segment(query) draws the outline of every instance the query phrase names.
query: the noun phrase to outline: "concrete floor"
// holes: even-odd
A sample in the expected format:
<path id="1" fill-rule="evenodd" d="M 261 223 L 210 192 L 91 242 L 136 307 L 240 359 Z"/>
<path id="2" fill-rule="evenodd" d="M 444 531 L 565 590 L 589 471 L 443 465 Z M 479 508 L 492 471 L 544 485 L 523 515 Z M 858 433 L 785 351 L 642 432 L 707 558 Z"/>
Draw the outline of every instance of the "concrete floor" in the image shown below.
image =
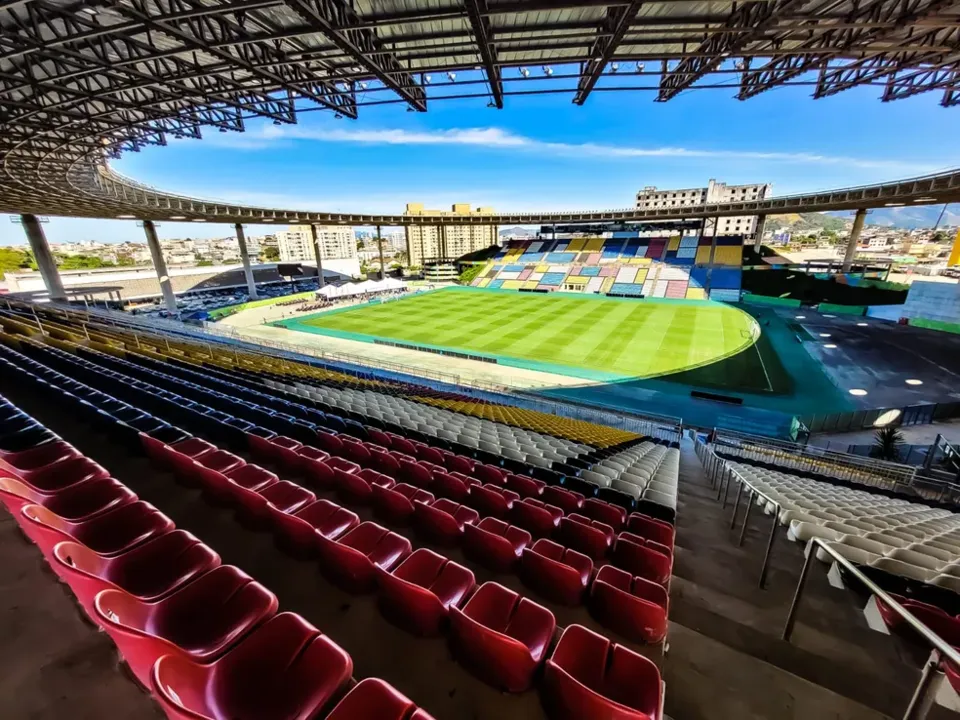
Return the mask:
<path id="1" fill-rule="evenodd" d="M 859 611 L 860 600 L 851 593 L 830 588 L 820 565 L 811 577 L 792 645 L 779 640 L 779 633 L 803 558 L 799 548 L 779 538 L 766 590 L 755 589 L 768 525 L 755 515 L 741 549 L 729 527 L 729 506 L 723 514 L 688 440 L 682 450 L 676 561 L 671 593 L 669 653 L 662 659 L 655 648 L 636 648 L 660 662 L 666 686 L 666 713 L 674 720 L 829 718 L 839 720 L 877 720 L 901 715 L 919 673 L 915 658 L 897 640 L 868 631 Z M 484 718 L 537 720 L 544 717 L 536 692 L 508 696 L 488 688 L 452 661 L 443 640 L 416 639 L 386 622 L 377 610 L 374 596 L 351 596 L 336 589 L 321 576 L 315 563 L 292 560 L 276 550 L 270 535 L 243 530 L 230 511 L 209 507 L 196 491 L 177 485 L 170 474 L 157 471 L 144 459 L 77 424 L 55 408 L 39 406 L 33 398 L 20 394 L 9 398 L 111 470 L 112 474 L 219 552 L 225 563 L 236 564 L 276 592 L 282 609 L 299 612 L 347 650 L 355 661 L 355 677 L 381 676 L 414 699 L 438 719 Z M 0 596 L 0 717 L 154 717 L 157 713 L 146 696 L 122 673 L 105 637 L 82 621 L 36 551 L 13 532 L 11 519 L 0 525 Z M 599 629 L 583 608 L 564 608 L 544 603 L 556 612 L 559 625 L 577 622 Z M 479 583 L 493 577 L 462 558 L 457 550 L 442 552 L 474 569 Z M 514 576 L 496 576 L 496 580 L 517 589 L 522 587 Z M 425 545 L 405 528 L 415 547 Z"/>

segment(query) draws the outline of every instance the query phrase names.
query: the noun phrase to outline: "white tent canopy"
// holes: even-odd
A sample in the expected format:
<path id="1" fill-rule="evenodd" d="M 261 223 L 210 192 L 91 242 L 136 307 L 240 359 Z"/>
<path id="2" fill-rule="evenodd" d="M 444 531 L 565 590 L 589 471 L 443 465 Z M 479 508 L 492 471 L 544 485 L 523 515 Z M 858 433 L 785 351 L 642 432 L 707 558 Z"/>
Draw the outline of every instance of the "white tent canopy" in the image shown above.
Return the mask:
<path id="1" fill-rule="evenodd" d="M 399 280 L 392 278 L 387 278 L 379 281 L 367 280 L 357 283 L 351 283 L 339 286 L 328 285 L 318 291 L 318 295 L 322 296 L 327 299 L 346 297 L 392 290 L 401 290 L 405 288 L 407 284 Z"/>

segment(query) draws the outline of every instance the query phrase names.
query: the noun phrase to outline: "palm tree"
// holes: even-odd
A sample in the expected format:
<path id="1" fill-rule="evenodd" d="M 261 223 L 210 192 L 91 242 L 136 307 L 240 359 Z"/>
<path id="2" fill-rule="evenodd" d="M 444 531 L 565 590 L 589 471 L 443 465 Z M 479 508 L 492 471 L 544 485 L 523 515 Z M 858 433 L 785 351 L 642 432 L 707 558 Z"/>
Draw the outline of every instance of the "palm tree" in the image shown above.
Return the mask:
<path id="1" fill-rule="evenodd" d="M 874 444 L 870 452 L 870 456 L 878 459 L 896 462 L 900 460 L 901 452 L 900 447 L 904 442 L 904 437 L 897 427 L 891 426 L 885 426 L 877 430 L 875 434 Z"/>

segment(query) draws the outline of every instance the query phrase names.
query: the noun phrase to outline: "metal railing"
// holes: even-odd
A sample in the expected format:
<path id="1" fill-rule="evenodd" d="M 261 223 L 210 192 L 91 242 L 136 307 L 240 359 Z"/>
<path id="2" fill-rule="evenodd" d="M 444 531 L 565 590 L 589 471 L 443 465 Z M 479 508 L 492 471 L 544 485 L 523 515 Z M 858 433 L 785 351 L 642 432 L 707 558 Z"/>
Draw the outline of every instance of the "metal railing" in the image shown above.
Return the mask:
<path id="1" fill-rule="evenodd" d="M 160 329 L 204 343 L 226 344 L 244 351 L 273 358 L 280 357 L 297 362 L 333 364 L 331 369 L 362 377 L 385 377 L 394 381 L 424 384 L 438 390 L 453 391 L 476 398 L 619 429 L 668 441 L 679 441 L 681 432 L 680 418 L 637 415 L 559 402 L 534 396 L 519 389 L 499 384 L 465 380 L 458 375 L 385 361 L 371 363 L 371 359 L 337 351 L 330 351 L 247 337 L 221 327 L 215 332 L 210 332 L 210 328 L 187 325 L 176 321 L 157 318 L 144 319 L 121 312 L 97 308 L 91 308 L 80 311 L 68 305 L 47 304 L 66 313 L 98 317 L 111 323 L 152 333 Z M 19 300 L 18 304 L 33 308 L 32 304 Z M 266 347 L 277 352 L 267 352 Z"/>
<path id="2" fill-rule="evenodd" d="M 808 543 L 805 560 L 781 636 L 783 640 L 789 642 L 795 626 L 800 603 L 814 558 L 821 549 L 826 554 L 850 576 L 855 578 L 890 608 L 930 645 L 933 651 L 924 666 L 919 681 L 903 716 L 903 720 L 923 720 L 934 701 L 933 684 L 942 657 L 960 668 L 960 652 L 945 641 L 863 573 L 852 563 L 820 538 L 813 538 Z"/>

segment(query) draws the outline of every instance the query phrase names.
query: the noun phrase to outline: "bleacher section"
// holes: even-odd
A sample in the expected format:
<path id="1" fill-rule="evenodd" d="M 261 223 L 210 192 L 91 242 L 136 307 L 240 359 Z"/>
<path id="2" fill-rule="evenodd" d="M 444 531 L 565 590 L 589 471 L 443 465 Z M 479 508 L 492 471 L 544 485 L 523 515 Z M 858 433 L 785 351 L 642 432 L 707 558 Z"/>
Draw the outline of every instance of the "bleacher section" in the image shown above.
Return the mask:
<path id="1" fill-rule="evenodd" d="M 736 302 L 740 297 L 743 237 L 723 236 L 717 238 L 675 235 L 670 237 L 637 237 L 637 233 L 613 232 L 612 237 L 509 241 L 474 279 L 472 286 L 491 289 L 582 292 L 623 296 L 638 296 L 680 299 L 708 299 Z"/>
<path id="2" fill-rule="evenodd" d="M 327 582 L 352 593 L 376 593 L 383 618 L 417 636 L 445 635 L 454 658 L 473 675 L 500 690 L 522 694 L 537 685 L 547 718 L 626 717 L 661 719 L 664 689 L 656 662 L 596 631 L 605 627 L 636 644 L 664 648 L 673 557 L 676 469 L 665 460 L 677 451 L 628 432 L 403 384 L 353 378 L 337 372 L 161 334 L 137 333 L 40 309 L 45 332 L 11 312 L 0 314 L 0 391 L 26 387 L 125 447 L 139 452 L 159 471 L 172 472 L 180 484 L 200 488 L 207 503 L 234 508 L 241 526 L 271 532 L 283 553 L 316 561 Z M 81 609 L 114 640 L 133 673 L 171 717 L 224 718 L 261 716 L 258 707 L 299 708 L 293 717 L 430 719 L 429 714 L 384 681 L 369 677 L 356 683 L 351 656 L 296 613 L 281 612 L 275 595 L 174 524 L 74 448 L 0 398 L 0 499 L 75 596 Z M 530 596 L 489 581 L 478 586 L 471 568 L 422 545 L 461 548 L 470 565 L 517 575 Z M 550 604 L 586 606 L 599 627 L 559 626 Z M 634 489 L 606 501 L 612 474 Z M 360 522 L 357 512 L 371 506 L 379 522 Z"/>

